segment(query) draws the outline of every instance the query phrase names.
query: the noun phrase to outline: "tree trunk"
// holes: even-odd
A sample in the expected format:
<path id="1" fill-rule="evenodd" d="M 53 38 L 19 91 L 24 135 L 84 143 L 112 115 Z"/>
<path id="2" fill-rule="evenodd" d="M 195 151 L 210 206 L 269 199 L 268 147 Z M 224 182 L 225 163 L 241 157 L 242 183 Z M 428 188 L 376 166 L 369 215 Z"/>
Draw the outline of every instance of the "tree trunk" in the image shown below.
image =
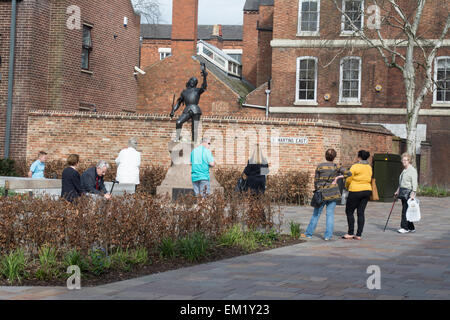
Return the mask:
<path id="1" fill-rule="evenodd" d="M 406 54 L 406 59 L 403 73 L 406 92 L 407 105 L 406 106 L 407 113 L 406 115 L 407 119 L 406 123 L 407 139 L 407 153 L 412 156 L 412 163 L 416 168 L 416 146 L 417 126 L 419 110 L 415 108 L 416 104 L 415 103 L 416 86 L 415 81 L 416 79 L 415 74 L 414 63 L 413 65 L 414 51 L 413 40 L 409 38 L 409 43 Z"/>

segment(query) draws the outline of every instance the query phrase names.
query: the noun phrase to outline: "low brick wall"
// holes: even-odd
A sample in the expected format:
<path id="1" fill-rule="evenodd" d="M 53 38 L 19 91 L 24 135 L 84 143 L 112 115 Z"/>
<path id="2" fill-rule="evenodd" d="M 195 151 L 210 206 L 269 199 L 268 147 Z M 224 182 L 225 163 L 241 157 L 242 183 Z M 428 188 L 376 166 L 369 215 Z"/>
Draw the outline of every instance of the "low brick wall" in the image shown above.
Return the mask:
<path id="1" fill-rule="evenodd" d="M 313 172 L 318 163 L 324 161 L 324 153 L 327 148 L 334 148 L 338 153 L 337 162 L 349 166 L 355 161 L 356 153 L 359 149 L 366 149 L 373 153 L 392 152 L 392 135 L 383 128 L 344 125 L 331 121 L 303 119 L 247 118 L 204 116 L 200 128 L 200 135 L 213 137 L 211 148 L 218 165 L 243 168 L 253 150 L 256 143 L 260 143 L 269 160 L 272 173 L 294 170 Z M 164 115 L 152 114 L 90 113 L 47 111 L 30 111 L 28 119 L 27 160 L 35 158 L 40 149 L 49 152 L 49 160 L 64 159 L 71 153 L 77 153 L 84 159 L 102 159 L 113 162 L 121 149 L 127 146 L 127 142 L 130 137 L 137 137 L 142 157 L 143 164 L 170 166 L 171 161 L 167 149 L 168 144 L 175 136 L 175 121 Z M 183 137 L 190 137 L 191 124 L 187 122 L 183 129 Z M 290 141 L 274 142 L 279 138 L 293 138 L 297 141 Z"/>

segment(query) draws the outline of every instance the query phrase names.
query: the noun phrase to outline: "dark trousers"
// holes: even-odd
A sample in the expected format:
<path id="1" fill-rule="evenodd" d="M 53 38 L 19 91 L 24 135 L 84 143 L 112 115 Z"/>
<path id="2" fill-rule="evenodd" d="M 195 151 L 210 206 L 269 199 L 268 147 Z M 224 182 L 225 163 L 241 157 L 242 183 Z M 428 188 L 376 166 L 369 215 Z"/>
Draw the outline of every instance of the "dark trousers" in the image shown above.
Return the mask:
<path id="1" fill-rule="evenodd" d="M 353 236 L 354 232 L 354 222 L 355 224 L 354 213 L 355 209 L 357 209 L 357 221 L 358 225 L 357 232 L 356 236 L 361 236 L 363 231 L 365 221 L 365 217 L 364 212 L 372 192 L 370 191 L 361 191 L 359 192 L 349 192 L 348 198 L 346 204 L 346 212 L 348 224 L 348 234 Z"/>
<path id="2" fill-rule="evenodd" d="M 401 224 L 401 228 L 405 229 L 406 230 L 415 230 L 415 228 L 414 224 L 406 219 L 406 214 L 408 207 L 408 205 L 407 200 L 402 199 L 402 211 Z"/>

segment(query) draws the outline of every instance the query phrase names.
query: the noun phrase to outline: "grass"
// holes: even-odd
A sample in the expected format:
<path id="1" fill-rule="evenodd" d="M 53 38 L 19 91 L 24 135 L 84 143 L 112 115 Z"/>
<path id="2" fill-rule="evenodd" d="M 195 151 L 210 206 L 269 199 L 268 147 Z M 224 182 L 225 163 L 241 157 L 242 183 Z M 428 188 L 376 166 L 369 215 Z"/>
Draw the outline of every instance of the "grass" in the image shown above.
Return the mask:
<path id="1" fill-rule="evenodd" d="M 247 251 L 255 250 L 259 246 L 270 246 L 276 241 L 280 239 L 280 235 L 275 229 L 271 229 L 267 232 L 263 232 L 254 230 L 245 230 L 238 224 L 236 224 L 221 235 L 218 240 L 218 244 L 224 246 L 230 247 L 234 246 L 239 247 Z"/>
<path id="2" fill-rule="evenodd" d="M 175 258 L 177 254 L 176 249 L 176 243 L 172 238 L 168 237 L 163 239 L 158 247 L 160 254 L 161 258 Z"/>
<path id="3" fill-rule="evenodd" d="M 7 278 L 10 283 L 13 283 L 16 279 L 20 284 L 22 277 L 28 276 L 25 270 L 27 268 L 28 262 L 27 258 L 23 249 L 20 248 L 10 252 L 9 255 L 5 255 L 1 260 L 0 267 L 0 272 L 3 276 Z"/>
<path id="4" fill-rule="evenodd" d="M 299 223 L 294 223 L 296 222 L 292 221 L 290 223 L 290 228 L 291 236 L 297 239 L 300 237 L 301 233 L 301 228 Z"/>
<path id="5" fill-rule="evenodd" d="M 418 196 L 437 197 L 450 197 L 450 190 L 434 185 L 436 186 L 429 186 L 431 187 L 423 186 L 419 186 L 418 195 Z"/>
<path id="6" fill-rule="evenodd" d="M 111 266 L 111 259 L 104 250 L 100 249 L 94 249 L 89 251 L 89 271 L 98 276 L 106 272 Z"/>
<path id="7" fill-rule="evenodd" d="M 89 266 L 87 262 L 79 251 L 75 249 L 73 249 L 69 251 L 64 255 L 63 262 L 64 265 L 67 269 L 69 266 L 75 265 L 79 267 L 81 272 L 89 270 Z"/>
<path id="8" fill-rule="evenodd" d="M 43 245 L 39 250 L 38 254 L 38 258 L 40 266 L 36 272 L 36 277 L 40 280 L 46 280 L 51 279 L 54 277 L 58 277 L 60 273 L 58 266 L 59 266 L 57 254 L 57 250 L 56 249 L 46 245 Z"/>
<path id="9" fill-rule="evenodd" d="M 198 232 L 187 236 L 178 240 L 176 243 L 177 252 L 183 257 L 192 262 L 196 261 L 207 255 L 207 251 L 210 245 L 209 241 L 203 233 Z"/>

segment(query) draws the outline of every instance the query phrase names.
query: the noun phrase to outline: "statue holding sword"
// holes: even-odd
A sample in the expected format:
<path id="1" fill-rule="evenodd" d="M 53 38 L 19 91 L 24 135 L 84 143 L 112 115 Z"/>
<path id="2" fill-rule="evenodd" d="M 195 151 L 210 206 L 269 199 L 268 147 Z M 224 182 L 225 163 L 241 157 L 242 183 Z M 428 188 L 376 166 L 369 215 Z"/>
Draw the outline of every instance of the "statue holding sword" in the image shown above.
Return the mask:
<path id="1" fill-rule="evenodd" d="M 176 142 L 180 141 L 181 135 L 182 125 L 190 119 L 192 119 L 192 142 L 197 142 L 198 134 L 198 126 L 202 112 L 198 104 L 200 99 L 201 94 L 206 91 L 207 87 L 207 72 L 204 63 L 201 63 L 201 74 L 203 78 L 203 82 L 200 88 L 197 88 L 198 81 L 196 77 L 191 77 L 186 84 L 186 88 L 182 91 L 180 96 L 177 101 L 176 105 L 172 105 L 172 110 L 169 117 L 173 118 L 175 113 L 180 107 L 184 102 L 185 108 L 183 112 L 179 118 L 176 123 Z"/>

